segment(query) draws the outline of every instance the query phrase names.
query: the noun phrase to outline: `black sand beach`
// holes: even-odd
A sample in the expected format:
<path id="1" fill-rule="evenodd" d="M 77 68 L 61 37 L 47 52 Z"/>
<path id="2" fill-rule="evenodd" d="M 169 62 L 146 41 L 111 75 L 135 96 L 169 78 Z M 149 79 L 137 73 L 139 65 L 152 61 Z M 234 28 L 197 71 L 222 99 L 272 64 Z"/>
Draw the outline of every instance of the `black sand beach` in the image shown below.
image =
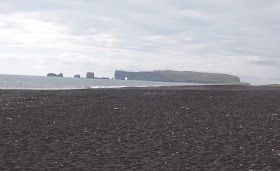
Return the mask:
<path id="1" fill-rule="evenodd" d="M 115 89 L 63 90 L 56 91 L 0 90 L 0 170 L 212 170 L 280 170 L 280 87 L 226 86 L 198 86 L 192 87 L 133 88 Z"/>

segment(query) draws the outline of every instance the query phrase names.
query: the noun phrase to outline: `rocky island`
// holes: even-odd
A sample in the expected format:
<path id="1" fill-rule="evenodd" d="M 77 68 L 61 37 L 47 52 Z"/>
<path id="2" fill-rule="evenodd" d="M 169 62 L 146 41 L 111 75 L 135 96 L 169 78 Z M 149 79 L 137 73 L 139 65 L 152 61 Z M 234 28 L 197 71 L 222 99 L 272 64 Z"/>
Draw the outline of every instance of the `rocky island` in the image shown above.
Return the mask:
<path id="1" fill-rule="evenodd" d="M 52 73 L 48 73 L 47 76 L 54 77 L 63 77 L 63 74 L 61 73 L 57 75 L 57 74 Z"/>
<path id="2" fill-rule="evenodd" d="M 86 74 L 86 78 L 96 78 L 94 76 L 94 72 L 87 72 Z"/>
<path id="3" fill-rule="evenodd" d="M 73 78 L 80 78 L 80 75 L 78 74 L 73 76 L 75 77 Z"/>
<path id="4" fill-rule="evenodd" d="M 104 77 L 95 77 L 94 72 L 87 72 L 86 74 L 86 78 L 97 79 L 108 79 L 110 78 Z"/>
<path id="5" fill-rule="evenodd" d="M 129 72 L 120 70 L 116 70 L 118 71 L 115 71 L 115 79 L 123 80 L 127 79 L 128 80 L 136 80 L 151 81 L 172 82 L 179 82 L 200 83 L 215 83 L 217 84 L 222 83 L 220 84 L 230 83 L 241 84 L 240 79 L 239 77 L 231 75 L 226 74 L 208 73 L 197 72 L 189 71 L 174 71 L 170 70 L 158 71 L 151 71 L 133 72 Z"/>

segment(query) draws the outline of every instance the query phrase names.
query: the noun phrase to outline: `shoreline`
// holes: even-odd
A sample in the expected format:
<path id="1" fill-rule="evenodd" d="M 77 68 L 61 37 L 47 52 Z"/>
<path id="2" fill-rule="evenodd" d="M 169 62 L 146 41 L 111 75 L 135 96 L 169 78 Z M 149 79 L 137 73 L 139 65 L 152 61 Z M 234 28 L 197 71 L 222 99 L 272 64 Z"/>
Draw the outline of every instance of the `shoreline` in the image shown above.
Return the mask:
<path id="1" fill-rule="evenodd" d="M 0 170 L 12 170 L 16 169 L 25 170 L 43 169 L 54 170 L 64 169 L 85 170 L 149 170 L 153 169 L 162 170 L 248 170 L 279 170 L 280 146 L 280 122 L 280 88 L 265 86 L 249 86 L 209 85 L 207 86 L 180 86 L 133 88 L 99 89 L 53 90 L 0 90 L 0 141 L 1 145 L 0 162 Z"/>
<path id="2" fill-rule="evenodd" d="M 83 90 L 119 90 L 125 89 L 127 90 L 131 89 L 135 90 L 137 89 L 141 90 L 142 89 L 157 89 L 176 90 L 174 89 L 181 90 L 200 90 L 198 89 L 205 90 L 246 90 L 267 91 L 276 91 L 280 90 L 280 86 L 262 85 L 227 85 L 229 84 L 210 85 L 206 84 L 208 85 L 157 85 L 137 86 L 95 86 L 83 88 L 50 88 L 52 89 L 44 88 L 13 88 L 9 89 L 5 88 L 0 89 L 0 91 L 62 91 Z"/>

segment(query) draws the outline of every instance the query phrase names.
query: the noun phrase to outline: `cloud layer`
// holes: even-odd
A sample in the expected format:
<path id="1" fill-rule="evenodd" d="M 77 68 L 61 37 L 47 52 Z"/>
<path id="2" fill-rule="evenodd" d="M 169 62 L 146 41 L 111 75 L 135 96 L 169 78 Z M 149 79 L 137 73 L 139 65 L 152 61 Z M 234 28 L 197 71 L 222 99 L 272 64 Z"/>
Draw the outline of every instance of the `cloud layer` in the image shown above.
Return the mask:
<path id="1" fill-rule="evenodd" d="M 97 76 L 103 76 L 112 77 L 115 69 L 121 69 L 133 71 L 144 70 L 162 70 L 166 69 L 226 73 L 240 76 L 242 81 L 248 81 L 259 84 L 277 81 L 280 61 L 279 57 L 280 29 L 280 2 L 276 0 L 267 1 L 263 0 L 238 0 L 230 2 L 219 0 L 200 0 L 192 1 L 170 0 L 159 1 L 133 0 L 129 1 L 125 0 L 117 1 L 111 0 L 97 1 L 83 0 L 79 1 L 71 0 L 50 0 L 46 1 L 40 0 L 35 1 L 29 0 L 12 0 L 0 2 L 0 73 L 15 74 L 45 75 L 49 72 L 63 72 L 67 77 L 79 73 L 83 75 L 88 71 L 94 71 Z"/>

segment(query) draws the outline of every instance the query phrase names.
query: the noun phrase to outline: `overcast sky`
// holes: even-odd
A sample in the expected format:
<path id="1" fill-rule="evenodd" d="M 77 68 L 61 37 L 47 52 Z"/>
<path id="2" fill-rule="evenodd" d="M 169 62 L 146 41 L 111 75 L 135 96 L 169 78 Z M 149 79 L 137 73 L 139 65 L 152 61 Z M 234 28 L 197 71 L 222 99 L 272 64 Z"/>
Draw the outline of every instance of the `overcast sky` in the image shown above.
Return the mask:
<path id="1" fill-rule="evenodd" d="M 112 77 L 116 69 L 132 71 L 163 70 L 196 71 L 232 74 L 240 77 L 242 81 L 256 83 L 280 82 L 280 0 L 274 0 L 183 0 L 67 0 L 0 0 L 0 74 L 45 75 L 49 72 L 62 73 L 66 76 L 72 77 L 75 73 L 85 77 L 86 71 L 94 71 L 96 76 Z"/>

